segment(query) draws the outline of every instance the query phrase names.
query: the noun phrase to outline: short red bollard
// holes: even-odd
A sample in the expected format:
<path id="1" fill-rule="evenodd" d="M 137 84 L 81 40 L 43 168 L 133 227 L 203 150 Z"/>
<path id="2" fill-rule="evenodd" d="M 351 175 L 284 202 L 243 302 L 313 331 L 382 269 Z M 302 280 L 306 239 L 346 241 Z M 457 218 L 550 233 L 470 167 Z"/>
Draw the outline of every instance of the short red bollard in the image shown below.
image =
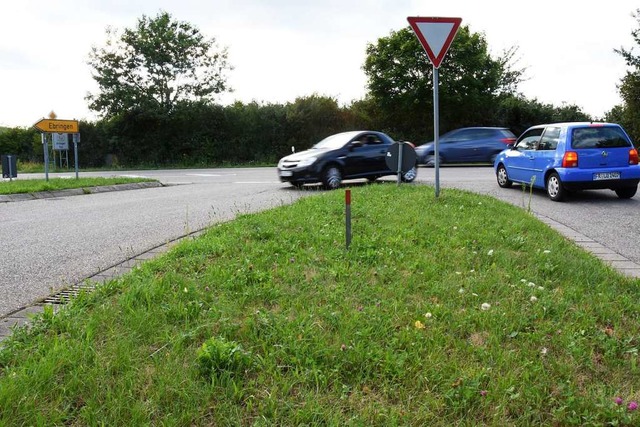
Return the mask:
<path id="1" fill-rule="evenodd" d="M 346 231 L 346 248 L 348 251 L 351 241 L 351 190 L 346 188 L 345 193 L 345 209 Z"/>

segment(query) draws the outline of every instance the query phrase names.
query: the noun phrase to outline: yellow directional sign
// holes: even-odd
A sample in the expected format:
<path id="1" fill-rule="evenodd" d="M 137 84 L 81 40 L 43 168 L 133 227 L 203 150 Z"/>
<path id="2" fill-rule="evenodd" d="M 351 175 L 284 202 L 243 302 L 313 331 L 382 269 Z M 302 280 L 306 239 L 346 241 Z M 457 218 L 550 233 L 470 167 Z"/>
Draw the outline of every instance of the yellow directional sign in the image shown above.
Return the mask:
<path id="1" fill-rule="evenodd" d="M 33 125 L 42 132 L 61 133 L 79 133 L 79 128 L 78 121 L 74 120 L 62 120 L 46 119 L 42 119 Z"/>

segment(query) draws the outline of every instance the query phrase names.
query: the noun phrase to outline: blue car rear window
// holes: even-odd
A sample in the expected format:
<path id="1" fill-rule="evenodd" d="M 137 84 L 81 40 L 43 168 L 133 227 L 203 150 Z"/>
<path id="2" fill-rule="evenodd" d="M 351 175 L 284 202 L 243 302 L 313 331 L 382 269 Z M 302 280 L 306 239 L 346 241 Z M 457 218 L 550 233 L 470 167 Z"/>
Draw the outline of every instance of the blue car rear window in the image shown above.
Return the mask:
<path id="1" fill-rule="evenodd" d="M 631 145 L 623 131 L 617 127 L 587 127 L 583 128 L 576 128 L 572 130 L 572 147 L 575 149 L 604 148 L 627 147 Z"/>

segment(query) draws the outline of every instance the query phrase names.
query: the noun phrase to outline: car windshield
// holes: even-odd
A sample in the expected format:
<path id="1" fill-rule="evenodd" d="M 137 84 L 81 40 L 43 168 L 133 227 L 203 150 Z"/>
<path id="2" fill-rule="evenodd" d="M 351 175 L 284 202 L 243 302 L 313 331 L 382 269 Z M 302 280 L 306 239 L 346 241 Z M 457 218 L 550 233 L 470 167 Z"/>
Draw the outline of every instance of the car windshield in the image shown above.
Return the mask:
<path id="1" fill-rule="evenodd" d="M 322 140 L 316 144 L 311 148 L 315 149 L 335 149 L 343 147 L 347 143 L 358 133 L 354 132 L 345 132 L 333 135 L 332 135 Z"/>
<path id="2" fill-rule="evenodd" d="M 621 128 L 609 126 L 611 127 L 596 127 L 574 128 L 572 134 L 572 148 L 600 148 L 623 147 L 631 146 Z"/>

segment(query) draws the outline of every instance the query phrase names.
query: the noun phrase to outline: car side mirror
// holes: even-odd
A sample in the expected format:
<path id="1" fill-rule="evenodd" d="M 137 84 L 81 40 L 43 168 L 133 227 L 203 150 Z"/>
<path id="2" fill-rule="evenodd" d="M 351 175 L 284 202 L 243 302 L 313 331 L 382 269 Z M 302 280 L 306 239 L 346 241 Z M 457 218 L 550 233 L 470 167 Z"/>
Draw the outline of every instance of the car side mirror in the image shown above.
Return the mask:
<path id="1" fill-rule="evenodd" d="M 349 149 L 352 150 L 356 148 L 362 147 L 363 145 L 364 144 L 360 141 L 353 141 L 350 146 Z"/>

